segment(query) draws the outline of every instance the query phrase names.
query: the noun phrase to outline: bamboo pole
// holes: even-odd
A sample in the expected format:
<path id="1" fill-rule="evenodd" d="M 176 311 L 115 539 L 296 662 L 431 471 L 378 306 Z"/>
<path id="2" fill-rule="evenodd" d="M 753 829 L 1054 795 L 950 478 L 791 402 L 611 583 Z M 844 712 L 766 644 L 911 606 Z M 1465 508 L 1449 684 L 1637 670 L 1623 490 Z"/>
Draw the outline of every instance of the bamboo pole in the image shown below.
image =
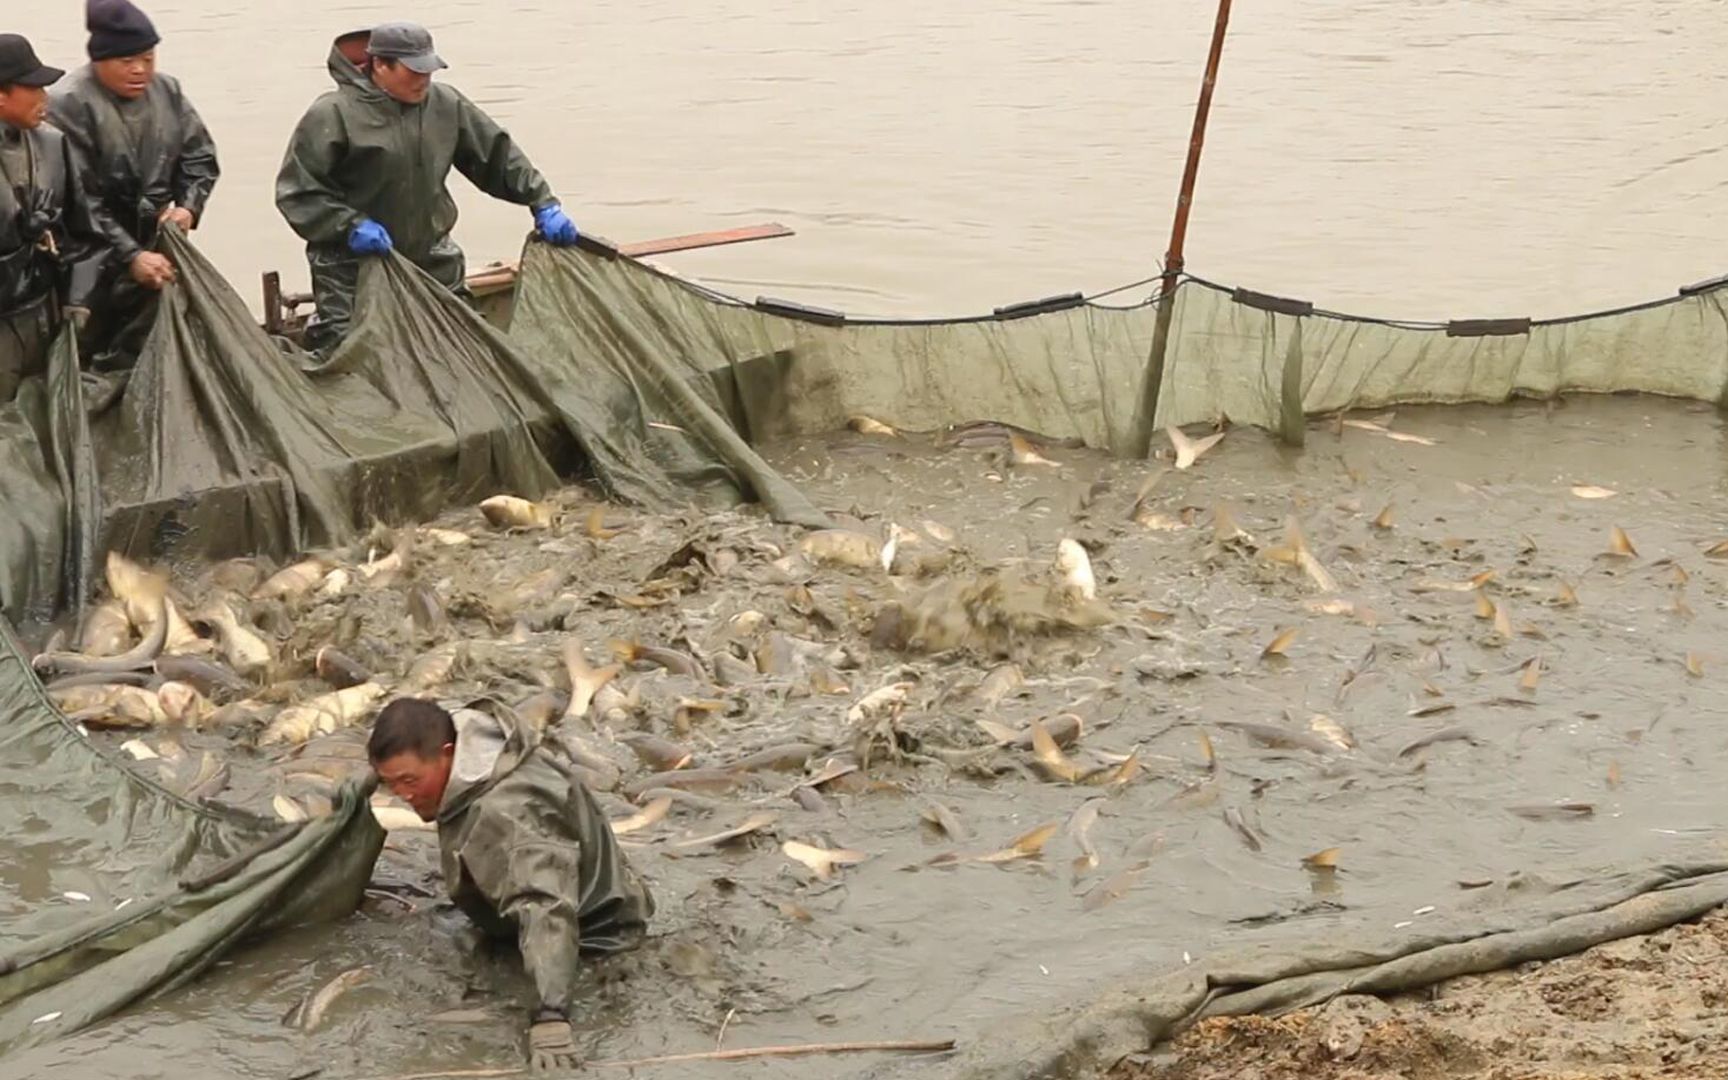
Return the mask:
<path id="1" fill-rule="evenodd" d="M 1185 240 L 1210 109 L 1228 26 L 1232 0 L 1219 0 L 1219 7 L 1196 112 L 1161 282 L 1159 304 L 1151 352 L 1143 382 L 1140 405 L 1130 432 L 1128 451 L 1130 456 L 1143 459 L 1149 456 L 1165 367 L 1177 285 L 1185 265 Z"/>

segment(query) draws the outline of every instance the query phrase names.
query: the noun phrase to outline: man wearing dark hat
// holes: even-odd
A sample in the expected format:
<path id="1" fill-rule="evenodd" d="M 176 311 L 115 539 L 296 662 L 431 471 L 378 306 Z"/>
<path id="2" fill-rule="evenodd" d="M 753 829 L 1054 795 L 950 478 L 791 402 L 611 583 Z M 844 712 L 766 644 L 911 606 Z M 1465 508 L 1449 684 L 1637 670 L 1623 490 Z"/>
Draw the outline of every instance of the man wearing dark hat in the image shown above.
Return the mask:
<path id="1" fill-rule="evenodd" d="M 541 174 L 497 123 L 455 89 L 432 81 L 433 73 L 446 67 L 425 28 L 411 23 L 392 23 L 338 38 L 327 63 L 337 88 L 318 99 L 296 127 L 276 182 L 277 206 L 290 225 L 306 242 L 318 315 L 306 333 L 309 348 L 329 352 L 347 331 L 358 281 L 360 258 L 398 251 L 454 292 L 462 293 L 466 260 L 450 235 L 459 215 L 445 184 L 453 167 L 488 195 L 531 208 L 538 233 L 551 244 L 576 244 L 578 232 Z M 362 65 L 350 59 L 362 39 L 367 42 Z"/>
<path id="2" fill-rule="evenodd" d="M 154 250 L 160 226 L 169 223 L 188 231 L 198 226 L 219 174 L 215 146 L 202 121 L 174 78 L 157 72 L 155 50 L 160 38 L 148 17 L 128 0 L 90 0 L 87 11 L 89 65 L 72 74 L 53 94 L 48 117 L 70 139 L 103 244 L 90 255 L 97 284 L 84 343 L 94 368 L 123 369 L 133 365 L 153 322 L 157 295 L 176 273 L 167 256 Z"/>
<path id="3" fill-rule="evenodd" d="M 68 303 L 81 303 L 84 286 L 71 280 L 68 268 L 89 246 L 93 236 L 86 202 L 79 187 L 70 146 L 62 133 L 43 125 L 47 115 L 47 88 L 64 74 L 41 63 L 26 38 L 5 33 L 0 36 L 0 405 L 12 401 L 23 378 L 45 371 L 48 349 Z M 69 284 L 77 291 L 68 296 Z"/>

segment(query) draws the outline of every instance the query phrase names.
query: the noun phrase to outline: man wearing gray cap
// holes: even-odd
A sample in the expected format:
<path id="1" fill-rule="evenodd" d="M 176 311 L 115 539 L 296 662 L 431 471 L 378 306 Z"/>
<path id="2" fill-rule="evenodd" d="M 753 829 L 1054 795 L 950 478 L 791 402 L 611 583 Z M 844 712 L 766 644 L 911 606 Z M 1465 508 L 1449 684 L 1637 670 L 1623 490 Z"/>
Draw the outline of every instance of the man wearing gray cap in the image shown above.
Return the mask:
<path id="1" fill-rule="evenodd" d="M 391 23 L 338 37 L 327 64 L 337 88 L 319 98 L 300 121 L 289 144 L 276 184 L 277 206 L 290 225 L 306 242 L 317 314 L 307 333 L 307 347 L 328 354 L 346 333 L 351 318 L 361 258 L 398 251 L 451 290 L 462 293 L 466 260 L 450 235 L 459 214 L 445 184 L 453 166 L 488 195 L 531 208 L 538 233 L 551 244 L 576 244 L 578 232 L 544 179 L 501 126 L 454 88 L 434 82 L 431 75 L 445 67 L 426 28 L 411 23 Z"/>

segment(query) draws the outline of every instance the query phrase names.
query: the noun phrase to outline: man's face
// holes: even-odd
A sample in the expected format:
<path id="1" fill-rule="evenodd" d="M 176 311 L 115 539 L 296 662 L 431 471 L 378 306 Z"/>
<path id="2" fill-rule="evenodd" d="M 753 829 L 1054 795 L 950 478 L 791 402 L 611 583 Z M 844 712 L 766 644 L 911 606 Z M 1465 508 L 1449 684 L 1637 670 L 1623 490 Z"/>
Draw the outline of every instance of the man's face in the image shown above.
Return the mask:
<path id="1" fill-rule="evenodd" d="M 94 61 L 93 66 L 98 81 L 110 92 L 123 99 L 132 100 L 138 99 L 146 93 L 155 74 L 156 58 L 155 49 L 132 56 Z"/>
<path id="2" fill-rule="evenodd" d="M 8 85 L 0 88 L 0 121 L 20 129 L 33 129 L 41 125 L 46 118 L 48 99 L 46 88 Z"/>
<path id="3" fill-rule="evenodd" d="M 380 59 L 373 64 L 373 79 L 376 85 L 392 98 L 405 104 L 415 105 L 423 102 L 427 96 L 432 79 L 431 74 L 421 74 L 412 70 L 402 63 Z"/>
<path id="4" fill-rule="evenodd" d="M 424 821 L 432 821 L 436 819 L 450 775 L 455 749 L 454 744 L 444 744 L 436 758 L 427 759 L 412 751 L 402 753 L 375 763 L 374 768 L 382 783 L 394 794 L 408 803 Z"/>

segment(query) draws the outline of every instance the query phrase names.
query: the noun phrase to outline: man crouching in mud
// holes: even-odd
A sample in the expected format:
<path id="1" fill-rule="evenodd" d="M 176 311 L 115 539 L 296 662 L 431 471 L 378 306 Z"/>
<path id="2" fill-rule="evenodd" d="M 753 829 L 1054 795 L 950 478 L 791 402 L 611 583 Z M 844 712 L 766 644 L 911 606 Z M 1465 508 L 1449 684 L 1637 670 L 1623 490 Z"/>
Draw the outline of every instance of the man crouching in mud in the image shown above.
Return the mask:
<path id="1" fill-rule="evenodd" d="M 381 782 L 411 805 L 423 820 L 436 821 L 443 875 L 453 901 L 490 937 L 515 937 L 537 997 L 528 1035 L 530 1064 L 538 1072 L 581 1067 L 568 1016 L 580 955 L 605 955 L 632 948 L 642 940 L 654 906 L 650 893 L 627 862 L 603 814 L 560 748 L 510 722 L 467 708 L 453 715 L 427 700 L 399 699 L 382 709 L 368 741 L 368 757 Z"/>

